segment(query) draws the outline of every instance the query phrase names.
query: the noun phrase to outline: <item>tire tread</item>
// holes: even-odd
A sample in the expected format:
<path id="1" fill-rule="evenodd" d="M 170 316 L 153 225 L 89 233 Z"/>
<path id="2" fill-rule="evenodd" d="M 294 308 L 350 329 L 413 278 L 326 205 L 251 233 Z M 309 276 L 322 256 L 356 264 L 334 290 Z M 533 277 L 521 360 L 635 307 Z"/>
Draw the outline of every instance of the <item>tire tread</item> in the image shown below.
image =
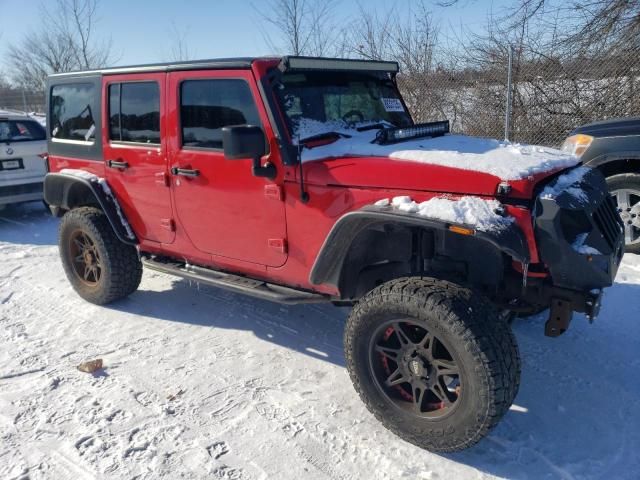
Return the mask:
<path id="1" fill-rule="evenodd" d="M 516 340 L 508 324 L 499 319 L 492 305 L 483 297 L 469 289 L 447 281 L 426 277 L 410 277 L 390 281 L 369 292 L 355 306 L 347 322 L 344 340 L 346 361 L 350 376 L 356 390 L 367 407 L 381 423 L 400 437 L 414 444 L 432 451 L 451 452 L 465 449 L 478 442 L 495 426 L 509 409 L 519 389 L 520 373 L 520 359 Z M 471 428 L 464 429 L 464 434 L 450 438 L 406 431 L 388 420 L 382 411 L 365 393 L 359 377 L 355 374 L 354 343 L 359 330 L 372 312 L 388 302 L 405 306 L 407 315 L 421 310 L 436 311 L 438 306 L 446 305 L 449 310 L 449 315 L 441 315 L 438 321 L 447 323 L 449 327 L 463 342 L 462 348 L 474 354 L 476 372 L 486 372 L 480 394 L 489 400 L 487 411 L 478 412 L 476 425 Z M 463 318 L 459 313 L 465 309 L 470 313 Z"/>

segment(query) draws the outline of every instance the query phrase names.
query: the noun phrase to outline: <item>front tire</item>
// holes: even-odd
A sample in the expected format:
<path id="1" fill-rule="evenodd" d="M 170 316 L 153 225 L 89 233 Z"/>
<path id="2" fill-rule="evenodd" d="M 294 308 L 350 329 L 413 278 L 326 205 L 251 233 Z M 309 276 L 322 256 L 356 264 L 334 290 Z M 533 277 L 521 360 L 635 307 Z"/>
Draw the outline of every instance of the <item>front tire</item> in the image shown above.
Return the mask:
<path id="1" fill-rule="evenodd" d="M 128 296 L 138 288 L 142 275 L 142 265 L 135 247 L 122 243 L 116 236 L 104 213 L 98 209 L 90 207 L 82 207 L 71 210 L 64 215 L 59 228 L 59 251 L 66 275 L 76 292 L 84 299 L 94 304 L 103 305 Z"/>
<path id="2" fill-rule="evenodd" d="M 631 253 L 640 254 L 640 174 L 632 173 L 625 173 L 607 177 L 606 180 L 609 191 L 616 201 L 618 209 L 624 223 L 625 235 L 625 252 Z"/>
<path id="3" fill-rule="evenodd" d="M 520 362 L 517 344 L 509 326 L 488 301 L 471 290 L 446 281 L 429 278 L 405 278 L 387 282 L 365 295 L 354 308 L 347 321 L 345 332 L 345 353 L 349 374 L 356 390 L 367 407 L 387 428 L 408 442 L 434 452 L 452 452 L 468 448 L 484 437 L 499 421 L 511 405 L 519 387 Z"/>

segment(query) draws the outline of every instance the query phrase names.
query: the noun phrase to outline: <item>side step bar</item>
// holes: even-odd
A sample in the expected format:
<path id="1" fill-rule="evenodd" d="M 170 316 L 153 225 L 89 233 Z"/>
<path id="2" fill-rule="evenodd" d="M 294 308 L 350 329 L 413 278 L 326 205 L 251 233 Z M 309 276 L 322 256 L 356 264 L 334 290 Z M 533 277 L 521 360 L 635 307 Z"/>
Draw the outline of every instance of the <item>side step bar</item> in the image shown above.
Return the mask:
<path id="1" fill-rule="evenodd" d="M 329 302 L 331 297 L 323 295 L 273 284 L 258 280 L 185 263 L 155 258 L 143 257 L 142 262 L 145 267 L 157 271 L 174 275 L 201 283 L 266 300 L 286 304 L 317 303 Z"/>

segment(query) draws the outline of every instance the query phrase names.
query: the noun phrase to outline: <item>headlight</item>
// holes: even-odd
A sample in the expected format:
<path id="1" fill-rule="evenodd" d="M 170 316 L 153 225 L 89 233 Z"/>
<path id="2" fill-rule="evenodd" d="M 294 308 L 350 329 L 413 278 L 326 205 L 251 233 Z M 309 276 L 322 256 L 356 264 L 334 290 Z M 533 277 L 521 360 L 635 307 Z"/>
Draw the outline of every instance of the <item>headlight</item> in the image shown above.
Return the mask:
<path id="1" fill-rule="evenodd" d="M 569 153 L 579 157 L 584 153 L 593 141 L 593 137 L 588 135 L 582 134 L 577 134 L 568 137 L 564 142 L 561 148 L 563 152 Z"/>

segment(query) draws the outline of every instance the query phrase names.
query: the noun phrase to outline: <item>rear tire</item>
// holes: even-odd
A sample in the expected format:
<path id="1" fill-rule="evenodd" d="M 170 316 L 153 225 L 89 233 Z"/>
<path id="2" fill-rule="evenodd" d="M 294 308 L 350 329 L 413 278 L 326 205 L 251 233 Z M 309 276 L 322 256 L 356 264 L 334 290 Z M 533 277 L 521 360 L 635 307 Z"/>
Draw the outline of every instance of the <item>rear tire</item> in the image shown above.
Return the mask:
<path id="1" fill-rule="evenodd" d="M 101 210 L 90 207 L 81 207 L 67 212 L 62 219 L 59 229 L 59 249 L 62 262 L 66 275 L 75 290 L 83 299 L 98 305 L 106 304 L 130 295 L 138 288 L 142 275 L 142 265 L 135 247 L 122 243 L 116 236 L 106 216 Z"/>
<path id="2" fill-rule="evenodd" d="M 404 278 L 387 282 L 368 293 L 357 303 L 347 321 L 345 332 L 345 353 L 349 374 L 356 390 L 369 410 L 387 428 L 408 442 L 434 452 L 454 452 L 470 447 L 481 439 L 496 425 L 512 404 L 519 388 L 520 360 L 516 341 L 509 326 L 488 301 L 471 290 L 446 281 L 429 278 Z"/>
<path id="3" fill-rule="evenodd" d="M 640 254 L 640 174 L 632 173 L 625 173 L 607 177 L 606 180 L 609 191 L 616 201 L 620 213 L 623 218 L 625 229 L 625 252 L 631 253 Z"/>

